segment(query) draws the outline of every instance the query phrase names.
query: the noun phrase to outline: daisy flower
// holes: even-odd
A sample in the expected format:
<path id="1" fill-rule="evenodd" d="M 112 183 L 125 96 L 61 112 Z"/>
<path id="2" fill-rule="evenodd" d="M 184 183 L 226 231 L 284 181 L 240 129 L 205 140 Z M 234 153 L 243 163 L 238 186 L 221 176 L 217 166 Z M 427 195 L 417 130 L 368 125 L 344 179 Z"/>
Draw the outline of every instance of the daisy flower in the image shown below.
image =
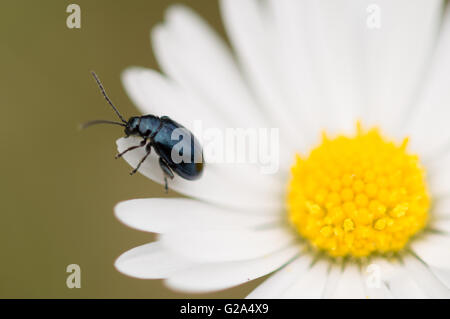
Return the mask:
<path id="1" fill-rule="evenodd" d="M 256 165 L 233 165 L 207 162 L 201 179 L 192 183 L 177 177 L 168 184 L 171 189 L 183 194 L 186 198 L 155 198 L 130 200 L 118 204 L 115 209 L 117 218 L 130 227 L 159 234 L 156 241 L 130 250 L 119 257 L 115 265 L 120 272 L 137 278 L 164 279 L 168 287 L 185 292 L 209 292 L 229 288 L 269 274 L 268 278 L 250 294 L 249 298 L 406 298 L 448 297 L 450 284 L 450 130 L 447 117 L 450 106 L 450 12 L 441 0 L 399 0 L 357 1 L 351 0 L 222 0 L 220 9 L 231 48 L 200 17 L 184 6 L 169 7 L 164 23 L 152 29 L 153 48 L 163 73 L 138 67 L 127 69 L 123 75 L 123 82 L 130 97 L 144 114 L 168 115 L 192 130 L 195 120 L 201 120 L 205 127 L 224 128 L 279 128 L 279 169 L 276 174 L 262 174 Z M 153 154 L 141 167 L 140 173 L 159 183 L 165 182 Z M 125 154 L 125 159 L 133 168 L 144 155 L 145 149 Z M 119 152 L 139 142 L 133 138 L 117 140 Z"/>

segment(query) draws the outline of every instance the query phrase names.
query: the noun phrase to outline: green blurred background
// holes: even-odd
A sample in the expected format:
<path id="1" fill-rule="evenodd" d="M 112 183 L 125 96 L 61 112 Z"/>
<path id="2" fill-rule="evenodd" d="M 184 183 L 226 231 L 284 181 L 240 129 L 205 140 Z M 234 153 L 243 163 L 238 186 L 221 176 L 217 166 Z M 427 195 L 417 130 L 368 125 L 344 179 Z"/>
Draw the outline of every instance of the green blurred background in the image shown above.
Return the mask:
<path id="1" fill-rule="evenodd" d="M 153 240 L 153 235 L 130 229 L 118 222 L 113 215 L 113 206 L 120 201 L 134 198 L 166 196 L 162 187 L 139 175 L 129 177 L 130 168 L 123 160 L 114 160 L 115 141 L 123 131 L 115 126 L 98 126 L 85 131 L 78 130 L 79 124 L 87 120 L 100 118 L 115 119 L 114 115 L 103 99 L 89 72 L 93 69 L 98 73 L 111 97 L 125 116 L 138 113 L 128 98 L 120 82 L 120 74 L 127 66 L 136 65 L 158 69 L 149 41 L 149 30 L 164 19 L 164 12 L 172 3 L 184 3 L 198 12 L 223 35 L 224 33 L 217 2 L 212 0 L 171 1 L 153 0 L 115 1 L 86 0 L 67 1 L 36 1 L 2 0 L 0 6 L 0 57 L 1 153 L 0 285 L 0 298 L 127 298 L 244 297 L 259 281 L 218 293 L 207 295 L 191 295 L 172 292 L 163 286 L 162 281 L 140 280 L 124 276 L 113 268 L 114 259 L 129 249 Z M 66 266 L 73 263 L 80 265 L 82 288 L 69 290 L 66 285 Z M 81 29 L 68 29 L 66 25 L 66 8 L 71 2 L 81 6 Z"/>

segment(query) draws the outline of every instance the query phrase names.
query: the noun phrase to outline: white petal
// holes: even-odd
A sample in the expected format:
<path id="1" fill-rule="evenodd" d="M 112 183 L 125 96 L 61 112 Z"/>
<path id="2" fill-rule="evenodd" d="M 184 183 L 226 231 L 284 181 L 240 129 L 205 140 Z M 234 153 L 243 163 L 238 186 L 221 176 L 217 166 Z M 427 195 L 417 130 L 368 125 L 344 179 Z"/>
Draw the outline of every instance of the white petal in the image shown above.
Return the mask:
<path id="1" fill-rule="evenodd" d="M 117 218 L 128 226 L 144 231 L 159 233 L 167 233 L 188 230 L 204 230 L 222 228 L 227 228 L 262 227 L 269 224 L 280 223 L 277 216 L 262 216 L 258 214 L 245 214 L 240 212 L 232 211 L 202 202 L 196 200 L 179 198 L 152 198 L 148 199 L 138 199 L 122 202 L 115 206 L 115 211 Z"/>
<path id="2" fill-rule="evenodd" d="M 433 167 L 432 175 L 428 178 L 430 191 L 433 197 L 439 198 L 444 198 L 444 199 L 450 195 L 450 165 L 440 162 L 440 165 Z"/>
<path id="3" fill-rule="evenodd" d="M 323 119 L 326 118 L 327 114 L 325 109 L 329 110 L 323 102 L 322 95 L 319 91 L 317 77 L 313 64 L 314 56 L 311 51 L 310 31 L 307 26 L 307 22 L 309 18 L 310 1 L 282 0 L 268 0 L 270 13 L 273 15 L 273 24 L 274 32 L 271 47 L 276 49 L 272 57 L 277 65 L 279 70 L 280 82 L 285 99 L 286 107 L 286 111 L 293 116 L 304 134 L 308 144 L 311 145 L 315 144 L 320 136 L 320 131 L 326 123 Z"/>
<path id="4" fill-rule="evenodd" d="M 430 157 L 426 156 L 422 156 L 421 160 L 426 168 L 427 170 L 427 178 L 429 185 L 429 190 L 433 197 L 433 211 L 436 207 L 438 211 L 445 210 L 448 205 L 450 194 L 450 185 L 449 181 L 450 173 L 450 153 L 447 148 L 446 148 L 438 152 L 431 152 Z"/>
<path id="5" fill-rule="evenodd" d="M 369 288 L 366 287 L 366 291 L 367 299 L 392 299 L 394 298 L 391 291 L 383 284 L 382 283 L 379 287 L 375 287 Z"/>
<path id="6" fill-rule="evenodd" d="M 308 274 L 308 269 L 311 264 L 312 260 L 309 255 L 301 255 L 301 256 L 284 267 L 271 276 L 267 279 L 250 293 L 246 298 L 251 299 L 267 299 L 282 298 L 282 294 L 300 277 Z"/>
<path id="7" fill-rule="evenodd" d="M 404 267 L 410 276 L 424 292 L 428 297 L 436 299 L 437 298 L 450 298 L 450 291 L 432 272 L 430 268 L 429 268 L 415 257 L 413 256 L 409 256 L 404 259 Z"/>
<path id="8" fill-rule="evenodd" d="M 132 249 L 122 254 L 115 262 L 115 266 L 118 271 L 130 276 L 145 279 L 155 279 L 166 278 L 173 273 L 179 270 L 192 266 L 192 263 L 185 260 L 164 249 L 159 242 L 153 242 Z"/>
<path id="9" fill-rule="evenodd" d="M 439 198 L 438 198 L 433 201 L 433 206 L 431 212 L 432 215 L 435 216 L 439 219 L 441 219 L 450 218 L 450 196 L 449 198 L 443 197 Z M 448 193 L 450 194 L 450 188 Z"/>
<path id="10" fill-rule="evenodd" d="M 367 117 L 374 122 L 370 124 L 381 124 L 384 130 L 391 134 L 398 135 L 401 131 L 401 126 L 411 113 L 411 108 L 417 99 L 417 92 L 422 83 L 432 53 L 435 45 L 441 19 L 442 0 L 425 1 L 419 0 L 399 0 L 395 1 L 387 0 L 373 1 L 367 0 L 362 2 L 361 13 L 361 25 L 362 35 L 366 45 L 366 57 L 364 64 L 367 68 L 367 74 L 368 82 L 367 86 L 369 111 Z M 379 30 L 366 27 L 366 20 L 377 13 L 368 7 L 375 4 L 379 11 L 381 22 Z"/>
<path id="11" fill-rule="evenodd" d="M 422 159 L 425 163 L 428 170 L 428 180 L 429 184 L 430 192 L 435 199 L 434 203 L 437 207 L 438 211 L 442 211 L 442 209 L 446 209 L 450 195 L 450 152 L 446 152 L 446 154 L 434 154 L 435 157 Z M 447 214 L 443 212 L 445 216 Z"/>
<path id="12" fill-rule="evenodd" d="M 206 264 L 190 268 L 179 272 L 170 277 L 166 282 L 169 287 L 178 290 L 194 292 L 206 292 L 224 289 L 231 287 L 256 279 L 274 271 L 282 266 L 299 253 L 299 248 L 295 245 L 265 256 L 250 260 Z"/>
<path id="13" fill-rule="evenodd" d="M 447 85 L 450 81 L 450 7 L 447 10 L 435 54 L 432 58 L 432 62 L 429 73 L 425 74 L 424 89 L 418 98 L 418 103 L 416 108 L 412 114 L 413 116 L 409 124 L 408 129 L 411 135 L 411 146 L 418 150 L 422 154 L 426 155 L 428 159 L 436 158 L 446 147 L 447 151 L 450 140 L 450 132 L 447 119 L 450 115 L 448 106 L 450 102 L 450 92 Z M 414 42 L 419 41 L 414 34 Z M 419 19 L 423 19 L 422 12 Z M 435 5 L 433 0 L 431 8 Z M 420 41 L 421 45 L 416 47 L 422 47 L 422 41 Z"/>
<path id="14" fill-rule="evenodd" d="M 251 96 L 228 49 L 224 43 L 203 20 L 187 7 L 177 5 L 171 7 L 167 13 L 166 33 L 158 34 L 158 28 L 153 37 L 155 50 L 164 71 L 184 87 L 193 92 L 213 108 L 215 112 L 228 119 L 233 126 L 240 127 L 267 127 L 268 125 Z"/>
<path id="15" fill-rule="evenodd" d="M 180 255 L 197 262 L 206 262 L 229 261 L 251 259 L 267 255 L 285 247 L 294 242 L 295 238 L 287 229 L 281 228 L 271 228 L 273 229 L 255 230 L 244 230 L 240 229 L 226 230 L 208 230 L 194 231 L 186 230 L 175 233 L 165 234 L 161 235 L 161 240 L 164 246 Z"/>
<path id="16" fill-rule="evenodd" d="M 237 207 L 251 209 L 257 209 L 263 211 L 281 211 L 283 203 L 280 201 L 278 193 L 271 193 L 263 194 L 251 188 L 245 188 L 242 184 L 230 183 L 226 178 L 211 167 L 205 164 L 202 178 L 195 181 L 189 181 L 177 176 L 173 180 L 169 180 L 169 188 L 186 195 L 214 203 L 232 207 Z M 164 184 L 164 178 L 163 173 L 158 163 L 158 156 L 153 152 L 142 165 L 139 172 L 145 176 L 161 184 Z M 145 148 L 140 148 L 127 153 L 123 157 L 132 167 L 136 167 L 139 162 L 145 155 Z M 133 137 L 117 139 L 118 151 L 121 152 L 132 146 L 139 145 L 140 139 Z"/>
<path id="17" fill-rule="evenodd" d="M 443 283 L 445 284 L 448 289 L 450 289 L 450 269 L 444 269 L 435 267 L 431 267 L 429 266 L 434 275 Z"/>
<path id="18" fill-rule="evenodd" d="M 381 279 L 388 287 L 390 292 L 394 298 L 411 299 L 418 299 L 427 298 L 427 296 L 421 288 L 417 284 L 414 279 L 410 277 L 410 276 L 402 265 L 397 261 L 388 261 L 381 258 L 373 262 L 373 263 L 381 267 Z"/>
<path id="19" fill-rule="evenodd" d="M 308 270 L 304 271 L 303 276 L 301 276 L 297 279 L 293 283 L 281 296 L 281 298 L 285 298 L 302 299 L 306 298 L 311 299 L 317 299 L 323 297 L 324 289 L 326 284 L 329 267 L 328 263 L 324 261 L 320 261 L 315 264 Z"/>
<path id="20" fill-rule="evenodd" d="M 446 233 L 446 235 L 450 235 L 450 219 L 436 219 L 432 221 L 429 227 L 431 229 L 434 231 L 436 231 Z"/>
<path id="21" fill-rule="evenodd" d="M 359 299 L 366 298 L 366 293 L 364 287 L 363 279 L 361 275 L 360 271 L 356 265 L 346 265 L 345 268 L 340 276 L 337 284 L 335 290 L 331 293 L 330 297 L 334 299 Z"/>
<path id="22" fill-rule="evenodd" d="M 395 298 L 441 298 L 447 296 L 449 292 L 448 288 L 450 283 L 450 274 L 447 270 L 426 265 L 415 256 L 407 255 L 402 262 L 397 261 L 387 261 L 384 259 L 379 259 L 373 263 L 381 267 L 381 278 L 387 285 Z"/>
<path id="23" fill-rule="evenodd" d="M 338 284 L 341 276 L 342 274 L 342 269 L 341 265 L 331 264 L 328 272 L 327 281 L 324 289 L 323 296 L 324 298 L 329 299 L 330 299 L 332 295 L 335 291 Z"/>
<path id="24" fill-rule="evenodd" d="M 426 234 L 421 238 L 414 241 L 411 244 L 412 251 L 420 257 L 427 265 L 437 267 L 445 268 L 450 269 L 450 236 L 446 235 L 434 234 Z"/>
<path id="25" fill-rule="evenodd" d="M 221 12 L 226 30 L 232 44 L 237 54 L 240 64 L 248 79 L 251 88 L 257 96 L 259 104 L 263 107 L 269 118 L 273 119 L 275 126 L 283 129 L 282 139 L 299 148 L 305 146 L 301 131 L 293 116 L 285 111 L 286 102 L 282 94 L 282 90 L 277 72 L 277 65 L 274 65 L 274 47 L 270 40 L 272 30 L 268 26 L 269 22 L 264 15 L 264 9 L 258 1 L 252 0 L 243 1 L 225 0 L 221 0 Z"/>
<path id="26" fill-rule="evenodd" d="M 360 31 L 365 27 L 360 13 L 365 9 L 359 1 L 346 0 L 342 1 L 315 0 L 308 2 L 308 15 L 306 28 L 310 34 L 309 39 L 313 57 L 312 62 L 319 81 L 319 85 L 326 105 L 324 117 L 327 131 L 354 132 L 355 122 L 361 114 L 361 110 L 364 105 L 363 94 L 363 77 L 362 58 L 364 39 Z"/>

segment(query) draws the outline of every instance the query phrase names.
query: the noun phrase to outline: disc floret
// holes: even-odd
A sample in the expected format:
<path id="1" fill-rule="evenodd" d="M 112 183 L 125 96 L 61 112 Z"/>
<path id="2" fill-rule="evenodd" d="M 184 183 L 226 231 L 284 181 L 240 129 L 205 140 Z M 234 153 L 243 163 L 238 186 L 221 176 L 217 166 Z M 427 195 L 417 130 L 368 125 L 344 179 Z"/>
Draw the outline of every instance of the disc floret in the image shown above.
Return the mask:
<path id="1" fill-rule="evenodd" d="M 421 166 L 418 156 L 407 152 L 408 138 L 399 145 L 384 138 L 376 127 L 364 133 L 359 124 L 357 132 L 353 137 L 341 135 L 331 139 L 324 134 L 320 145 L 312 150 L 308 157 L 303 158 L 298 155 L 292 169 L 292 177 L 288 186 L 287 206 L 289 220 L 301 236 L 309 241 L 311 245 L 333 256 L 346 256 L 361 257 L 376 253 L 398 252 L 403 249 L 410 239 L 424 228 L 427 222 L 430 203 L 425 177 L 425 169 Z"/>

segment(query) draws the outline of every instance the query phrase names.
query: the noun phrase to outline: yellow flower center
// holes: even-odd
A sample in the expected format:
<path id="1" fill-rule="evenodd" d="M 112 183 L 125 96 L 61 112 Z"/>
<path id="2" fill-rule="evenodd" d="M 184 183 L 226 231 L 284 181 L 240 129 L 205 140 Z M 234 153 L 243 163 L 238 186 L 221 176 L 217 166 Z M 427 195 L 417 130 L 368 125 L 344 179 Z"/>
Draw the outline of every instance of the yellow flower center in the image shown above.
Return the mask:
<path id="1" fill-rule="evenodd" d="M 407 138 L 399 145 L 384 138 L 376 128 L 364 132 L 358 122 L 357 134 L 353 137 L 340 135 L 330 140 L 324 133 L 321 144 L 312 150 L 308 158 L 302 158 L 298 155 L 292 169 L 292 177 L 289 183 L 287 201 L 289 220 L 302 237 L 306 238 L 315 247 L 326 252 L 332 256 L 346 256 L 361 257 L 376 253 L 396 252 L 405 247 L 411 237 L 424 228 L 427 222 L 430 201 L 425 180 L 425 170 L 421 165 L 417 155 L 409 154 L 406 149 L 408 142 Z"/>

